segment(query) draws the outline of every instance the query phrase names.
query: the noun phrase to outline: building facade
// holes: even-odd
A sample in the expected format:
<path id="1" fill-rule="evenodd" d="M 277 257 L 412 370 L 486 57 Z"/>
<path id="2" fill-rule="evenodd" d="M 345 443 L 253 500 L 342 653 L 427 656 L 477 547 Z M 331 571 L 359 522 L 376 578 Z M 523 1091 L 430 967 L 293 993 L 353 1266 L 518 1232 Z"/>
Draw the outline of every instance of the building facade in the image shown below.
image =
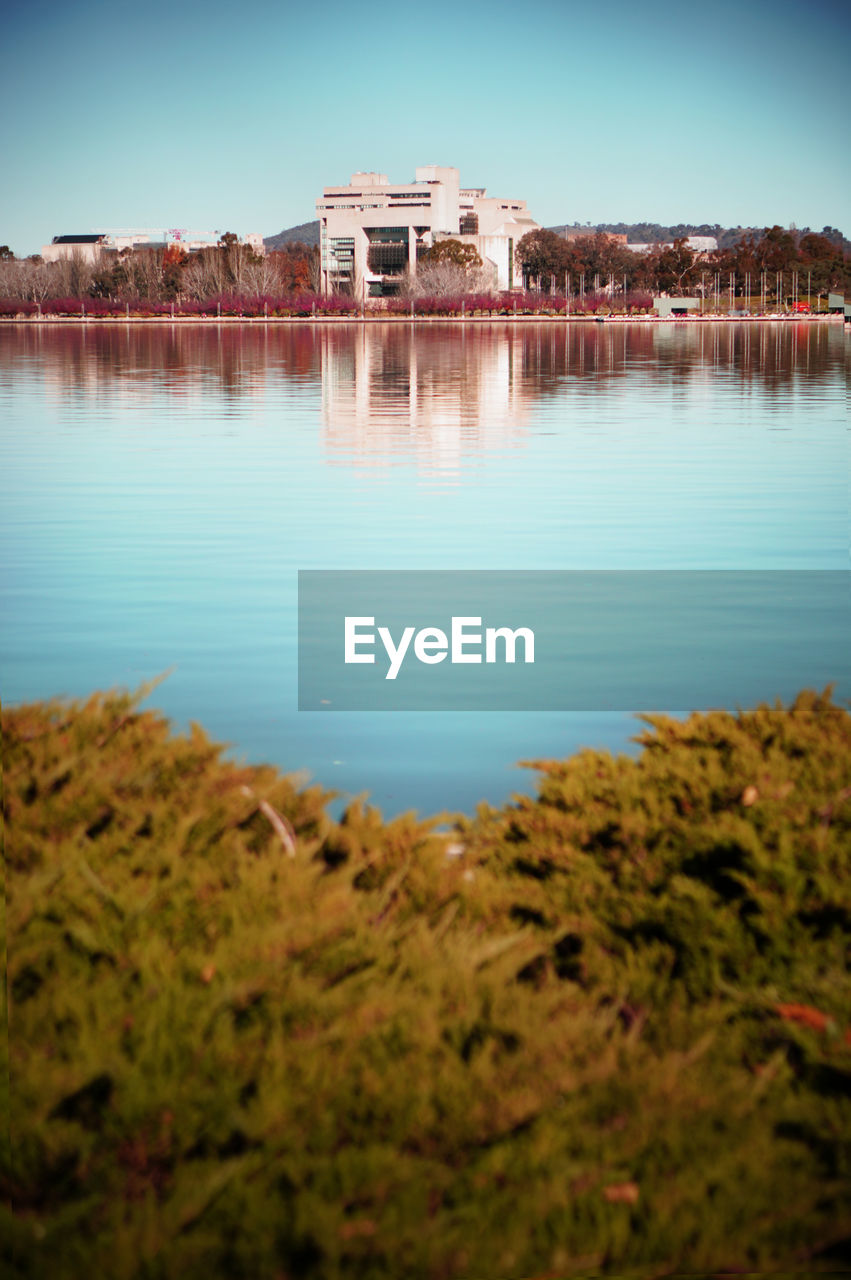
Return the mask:
<path id="1" fill-rule="evenodd" d="M 52 262 L 77 257 L 89 263 L 97 261 L 103 251 L 108 247 L 107 243 L 108 237 L 98 233 L 83 233 L 56 236 L 49 245 L 42 246 L 41 255 L 45 262 Z"/>
<path id="2" fill-rule="evenodd" d="M 326 187 L 315 205 L 320 226 L 321 286 L 323 293 L 342 288 L 364 298 L 396 295 L 405 273 L 416 274 L 418 260 L 439 239 L 449 237 L 474 245 L 495 287 L 508 290 L 520 283 L 515 257 L 518 239 L 539 226 L 529 215 L 525 200 L 488 197 L 484 188 L 460 188 L 458 168 L 429 165 L 416 168 L 414 181 L 394 185 L 384 173 L 354 172 L 348 185 Z"/>

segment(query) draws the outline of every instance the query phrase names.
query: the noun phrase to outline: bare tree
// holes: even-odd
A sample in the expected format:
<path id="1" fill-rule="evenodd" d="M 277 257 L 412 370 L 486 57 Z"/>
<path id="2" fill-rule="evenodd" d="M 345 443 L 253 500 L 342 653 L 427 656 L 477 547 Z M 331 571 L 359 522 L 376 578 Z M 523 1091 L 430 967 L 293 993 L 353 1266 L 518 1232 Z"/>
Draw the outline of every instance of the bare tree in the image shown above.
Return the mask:
<path id="1" fill-rule="evenodd" d="M 55 272 L 51 263 L 28 261 L 22 264 L 23 269 L 22 273 L 27 297 L 39 306 L 50 296 L 55 286 Z"/>
<path id="2" fill-rule="evenodd" d="M 243 278 L 244 286 L 248 292 L 258 295 L 271 295 L 281 293 L 285 291 L 280 268 L 274 256 L 263 256 L 255 254 L 243 269 Z"/>
<path id="3" fill-rule="evenodd" d="M 27 296 L 25 282 L 26 268 L 27 264 L 19 261 L 13 257 L 8 258 L 4 257 L 0 262 L 0 296 L 9 299 L 22 299 Z"/>
<path id="4" fill-rule="evenodd" d="M 492 292 L 494 287 L 494 270 L 485 266 L 468 268 L 447 261 L 434 264 L 422 264 L 415 275 L 405 275 L 400 290 L 402 296 L 415 299 L 424 296 L 441 297 Z"/>
<path id="5" fill-rule="evenodd" d="M 64 256 L 56 262 L 57 296 L 64 296 L 76 298 L 84 298 L 88 296 L 92 283 L 96 264 L 75 249 L 68 257 Z"/>

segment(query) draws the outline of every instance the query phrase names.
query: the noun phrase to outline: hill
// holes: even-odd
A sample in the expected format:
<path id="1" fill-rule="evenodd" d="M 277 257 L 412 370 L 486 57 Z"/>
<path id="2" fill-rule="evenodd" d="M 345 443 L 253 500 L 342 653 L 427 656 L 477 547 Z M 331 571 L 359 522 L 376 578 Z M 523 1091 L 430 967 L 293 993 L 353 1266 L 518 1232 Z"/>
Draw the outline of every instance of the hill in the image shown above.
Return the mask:
<path id="1" fill-rule="evenodd" d="M 285 229 L 275 235 L 264 238 L 264 244 L 268 252 L 279 249 L 290 243 L 299 242 L 312 246 L 319 246 L 319 224 L 318 219 Z"/>
<path id="2" fill-rule="evenodd" d="M 641 222 L 633 224 L 620 223 L 580 224 L 562 224 L 548 228 L 562 235 L 566 231 L 578 232 L 590 235 L 600 231 L 627 236 L 628 242 L 635 243 L 649 243 L 666 242 L 694 235 L 715 237 L 722 248 L 734 244 L 752 229 L 748 228 L 724 228 L 717 224 L 674 224 L 668 225 L 651 222 Z"/>
<path id="3" fill-rule="evenodd" d="M 653 222 L 630 223 L 620 222 L 595 224 L 563 223 L 546 228 L 562 235 L 566 230 L 579 231 L 592 236 L 596 231 L 627 235 L 628 241 L 634 243 L 648 243 L 665 242 L 694 235 L 716 237 L 720 248 L 730 248 L 747 235 L 761 236 L 764 227 L 723 227 L 719 224 L 660 224 Z M 263 238 L 267 251 L 278 249 L 289 243 L 298 242 L 319 246 L 319 221 L 315 220 L 285 229 L 275 235 Z M 851 242 L 836 227 L 826 226 L 818 232 L 848 253 L 851 249 Z M 807 234 L 812 228 L 797 228 L 797 235 Z"/>
<path id="4" fill-rule="evenodd" d="M 731 248 L 748 235 L 759 239 L 765 231 L 765 226 L 733 227 L 724 227 L 719 224 L 660 224 L 653 222 L 642 222 L 630 224 L 619 222 L 594 224 L 559 224 L 546 228 L 560 234 L 569 231 L 592 235 L 598 231 L 626 235 L 629 243 L 649 243 L 668 242 L 691 236 L 709 236 L 716 237 L 720 249 Z M 816 232 L 847 253 L 851 250 L 851 241 L 838 229 L 828 225 Z M 815 229 L 805 227 L 793 229 L 797 238 L 810 233 Z"/>

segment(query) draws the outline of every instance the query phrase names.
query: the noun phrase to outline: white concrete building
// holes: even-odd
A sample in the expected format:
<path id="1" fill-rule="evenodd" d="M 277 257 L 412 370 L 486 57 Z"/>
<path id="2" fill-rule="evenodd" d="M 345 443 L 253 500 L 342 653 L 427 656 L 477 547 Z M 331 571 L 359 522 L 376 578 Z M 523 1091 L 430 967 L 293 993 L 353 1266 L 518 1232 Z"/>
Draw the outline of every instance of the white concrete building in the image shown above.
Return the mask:
<path id="1" fill-rule="evenodd" d="M 77 258 L 90 263 L 97 261 L 103 251 L 108 247 L 107 243 L 108 237 L 98 233 L 81 233 L 56 236 L 49 245 L 42 246 L 41 255 L 45 262 L 54 262 L 63 259 Z"/>
<path id="2" fill-rule="evenodd" d="M 329 292 L 338 287 L 352 288 L 362 297 L 392 295 L 398 291 L 403 274 L 416 274 L 418 258 L 440 238 L 451 237 L 474 246 L 498 289 L 510 289 L 521 282 L 514 257 L 519 238 L 539 226 L 530 215 L 524 200 L 488 197 L 484 188 L 460 188 L 458 168 L 430 165 L 417 167 L 413 182 L 392 184 L 384 173 L 354 172 L 348 185 L 327 187 L 315 204 L 320 225 L 322 292 Z"/>

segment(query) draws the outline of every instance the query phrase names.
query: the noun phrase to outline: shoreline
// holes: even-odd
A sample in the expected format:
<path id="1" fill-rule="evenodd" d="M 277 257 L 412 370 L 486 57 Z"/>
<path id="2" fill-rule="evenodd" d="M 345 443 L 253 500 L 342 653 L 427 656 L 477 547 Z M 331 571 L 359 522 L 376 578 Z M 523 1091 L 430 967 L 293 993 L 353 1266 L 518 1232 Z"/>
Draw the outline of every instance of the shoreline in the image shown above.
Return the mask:
<path id="1" fill-rule="evenodd" d="M 506 313 L 479 315 L 379 315 L 375 314 L 274 316 L 126 316 L 94 315 L 8 316 L 0 317 L 0 325 L 52 326 L 73 324 L 88 327 L 98 325 L 199 325 L 204 327 L 243 325 L 392 324 L 449 323 L 453 324 L 532 323 L 585 324 L 674 324 L 692 326 L 696 324 L 734 324 L 847 323 L 842 314 L 734 316 L 716 315 L 677 317 L 607 315 L 519 314 Z"/>

